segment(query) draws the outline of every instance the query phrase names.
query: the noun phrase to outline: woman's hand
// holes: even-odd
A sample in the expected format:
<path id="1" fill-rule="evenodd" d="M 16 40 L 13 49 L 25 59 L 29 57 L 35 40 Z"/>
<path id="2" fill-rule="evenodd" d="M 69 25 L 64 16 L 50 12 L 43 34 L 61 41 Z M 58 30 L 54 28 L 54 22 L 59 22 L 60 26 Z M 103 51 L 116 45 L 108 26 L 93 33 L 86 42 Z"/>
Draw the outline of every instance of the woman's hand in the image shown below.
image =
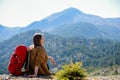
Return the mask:
<path id="1" fill-rule="evenodd" d="M 32 75 L 28 75 L 28 77 L 33 77 L 31 78 L 37 77 L 38 69 L 37 65 L 36 67 L 35 65 L 34 74 Z"/>
<path id="2" fill-rule="evenodd" d="M 32 50 L 34 47 L 34 45 L 30 45 L 28 48 L 28 51 Z"/>
<path id="3" fill-rule="evenodd" d="M 56 64 L 56 63 L 53 57 L 49 56 L 48 57 L 50 60 L 53 66 Z"/>
<path id="4" fill-rule="evenodd" d="M 37 77 L 37 75 L 33 75 L 35 74 L 31 75 L 28 75 L 29 78 L 33 78 Z"/>

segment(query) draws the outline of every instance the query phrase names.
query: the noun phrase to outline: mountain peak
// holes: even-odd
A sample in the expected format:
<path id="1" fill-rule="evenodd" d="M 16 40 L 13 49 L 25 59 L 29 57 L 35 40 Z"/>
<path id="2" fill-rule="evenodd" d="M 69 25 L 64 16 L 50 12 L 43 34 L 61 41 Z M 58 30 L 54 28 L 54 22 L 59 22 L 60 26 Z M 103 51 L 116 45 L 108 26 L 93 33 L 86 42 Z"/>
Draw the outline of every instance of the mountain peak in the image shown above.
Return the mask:
<path id="1" fill-rule="evenodd" d="M 4 26 L 0 24 L 0 29 L 6 28 Z"/>
<path id="2" fill-rule="evenodd" d="M 65 12 L 69 13 L 72 12 L 80 14 L 85 14 L 83 12 L 78 9 L 74 8 L 75 7 L 72 7 L 65 9 L 63 12 L 67 13 Z"/>
<path id="3" fill-rule="evenodd" d="M 69 20 L 73 20 L 73 18 L 77 15 L 84 15 L 84 13 L 80 11 L 80 10 L 73 7 L 69 7 L 71 8 L 68 8 L 60 12 L 56 13 L 53 14 L 47 17 L 46 16 L 46 20 L 55 22 L 53 20 L 57 21 L 61 21 L 65 22 Z M 57 22 L 56 21 L 56 23 L 57 23 Z"/>

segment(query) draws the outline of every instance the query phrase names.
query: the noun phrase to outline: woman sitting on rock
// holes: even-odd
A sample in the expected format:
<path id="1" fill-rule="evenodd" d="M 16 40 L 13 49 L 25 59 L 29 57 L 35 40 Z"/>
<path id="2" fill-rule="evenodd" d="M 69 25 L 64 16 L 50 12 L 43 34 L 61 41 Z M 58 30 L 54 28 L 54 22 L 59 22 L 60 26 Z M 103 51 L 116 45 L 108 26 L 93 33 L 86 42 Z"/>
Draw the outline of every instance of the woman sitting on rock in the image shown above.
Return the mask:
<path id="1" fill-rule="evenodd" d="M 43 75 L 51 75 L 51 73 L 48 68 L 47 63 L 48 59 L 50 59 L 53 65 L 55 64 L 55 60 L 50 56 L 48 56 L 44 47 L 43 48 L 44 43 L 44 39 L 43 34 L 39 33 L 35 33 L 37 34 L 34 34 L 33 39 L 33 45 L 32 45 L 28 48 L 30 48 L 30 65 L 31 69 L 30 67 L 30 73 L 31 73 L 33 74 L 28 76 L 31 77 L 36 77 L 38 74 Z"/>

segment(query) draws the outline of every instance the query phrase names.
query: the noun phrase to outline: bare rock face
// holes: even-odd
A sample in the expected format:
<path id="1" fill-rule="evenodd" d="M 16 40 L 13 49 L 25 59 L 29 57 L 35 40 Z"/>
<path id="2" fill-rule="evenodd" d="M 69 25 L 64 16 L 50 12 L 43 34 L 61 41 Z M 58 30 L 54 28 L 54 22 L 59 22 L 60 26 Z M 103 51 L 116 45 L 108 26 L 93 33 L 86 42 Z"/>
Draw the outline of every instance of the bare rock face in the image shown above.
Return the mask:
<path id="1" fill-rule="evenodd" d="M 98 76 L 92 77 L 88 77 L 87 80 L 120 80 L 120 75 L 113 75 L 111 76 Z"/>
<path id="2" fill-rule="evenodd" d="M 55 80 L 50 76 L 39 76 L 35 78 L 30 78 L 26 76 L 14 76 L 3 74 L 4 75 L 0 75 L 0 80 Z"/>
<path id="3" fill-rule="evenodd" d="M 52 78 L 53 77 L 47 76 L 39 76 L 35 78 L 29 78 L 26 76 L 12 76 L 4 74 L 2 75 L 0 75 L 0 80 L 57 80 Z M 120 75 L 113 75 L 111 76 L 96 76 L 92 77 L 94 76 L 88 77 L 82 80 L 120 80 Z"/>

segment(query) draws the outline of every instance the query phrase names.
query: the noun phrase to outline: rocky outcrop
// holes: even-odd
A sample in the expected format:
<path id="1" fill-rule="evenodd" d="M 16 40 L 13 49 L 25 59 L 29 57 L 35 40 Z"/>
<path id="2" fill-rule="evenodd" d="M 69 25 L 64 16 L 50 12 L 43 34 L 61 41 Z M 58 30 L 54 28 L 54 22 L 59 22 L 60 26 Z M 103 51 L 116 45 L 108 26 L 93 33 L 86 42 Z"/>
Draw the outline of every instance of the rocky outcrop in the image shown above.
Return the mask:
<path id="1" fill-rule="evenodd" d="M 4 75 L 0 75 L 0 80 L 55 80 L 50 76 L 39 76 L 34 78 L 30 78 L 26 76 L 14 76 L 3 74 Z"/>
<path id="2" fill-rule="evenodd" d="M 47 76 L 39 76 L 36 78 L 29 78 L 26 76 L 12 76 L 4 74 L 2 75 L 0 75 L 0 80 L 57 80 L 52 78 L 53 77 Z M 113 75 L 111 76 L 93 76 L 95 77 L 91 76 L 93 77 L 88 77 L 83 80 L 120 80 L 120 75 Z"/>

